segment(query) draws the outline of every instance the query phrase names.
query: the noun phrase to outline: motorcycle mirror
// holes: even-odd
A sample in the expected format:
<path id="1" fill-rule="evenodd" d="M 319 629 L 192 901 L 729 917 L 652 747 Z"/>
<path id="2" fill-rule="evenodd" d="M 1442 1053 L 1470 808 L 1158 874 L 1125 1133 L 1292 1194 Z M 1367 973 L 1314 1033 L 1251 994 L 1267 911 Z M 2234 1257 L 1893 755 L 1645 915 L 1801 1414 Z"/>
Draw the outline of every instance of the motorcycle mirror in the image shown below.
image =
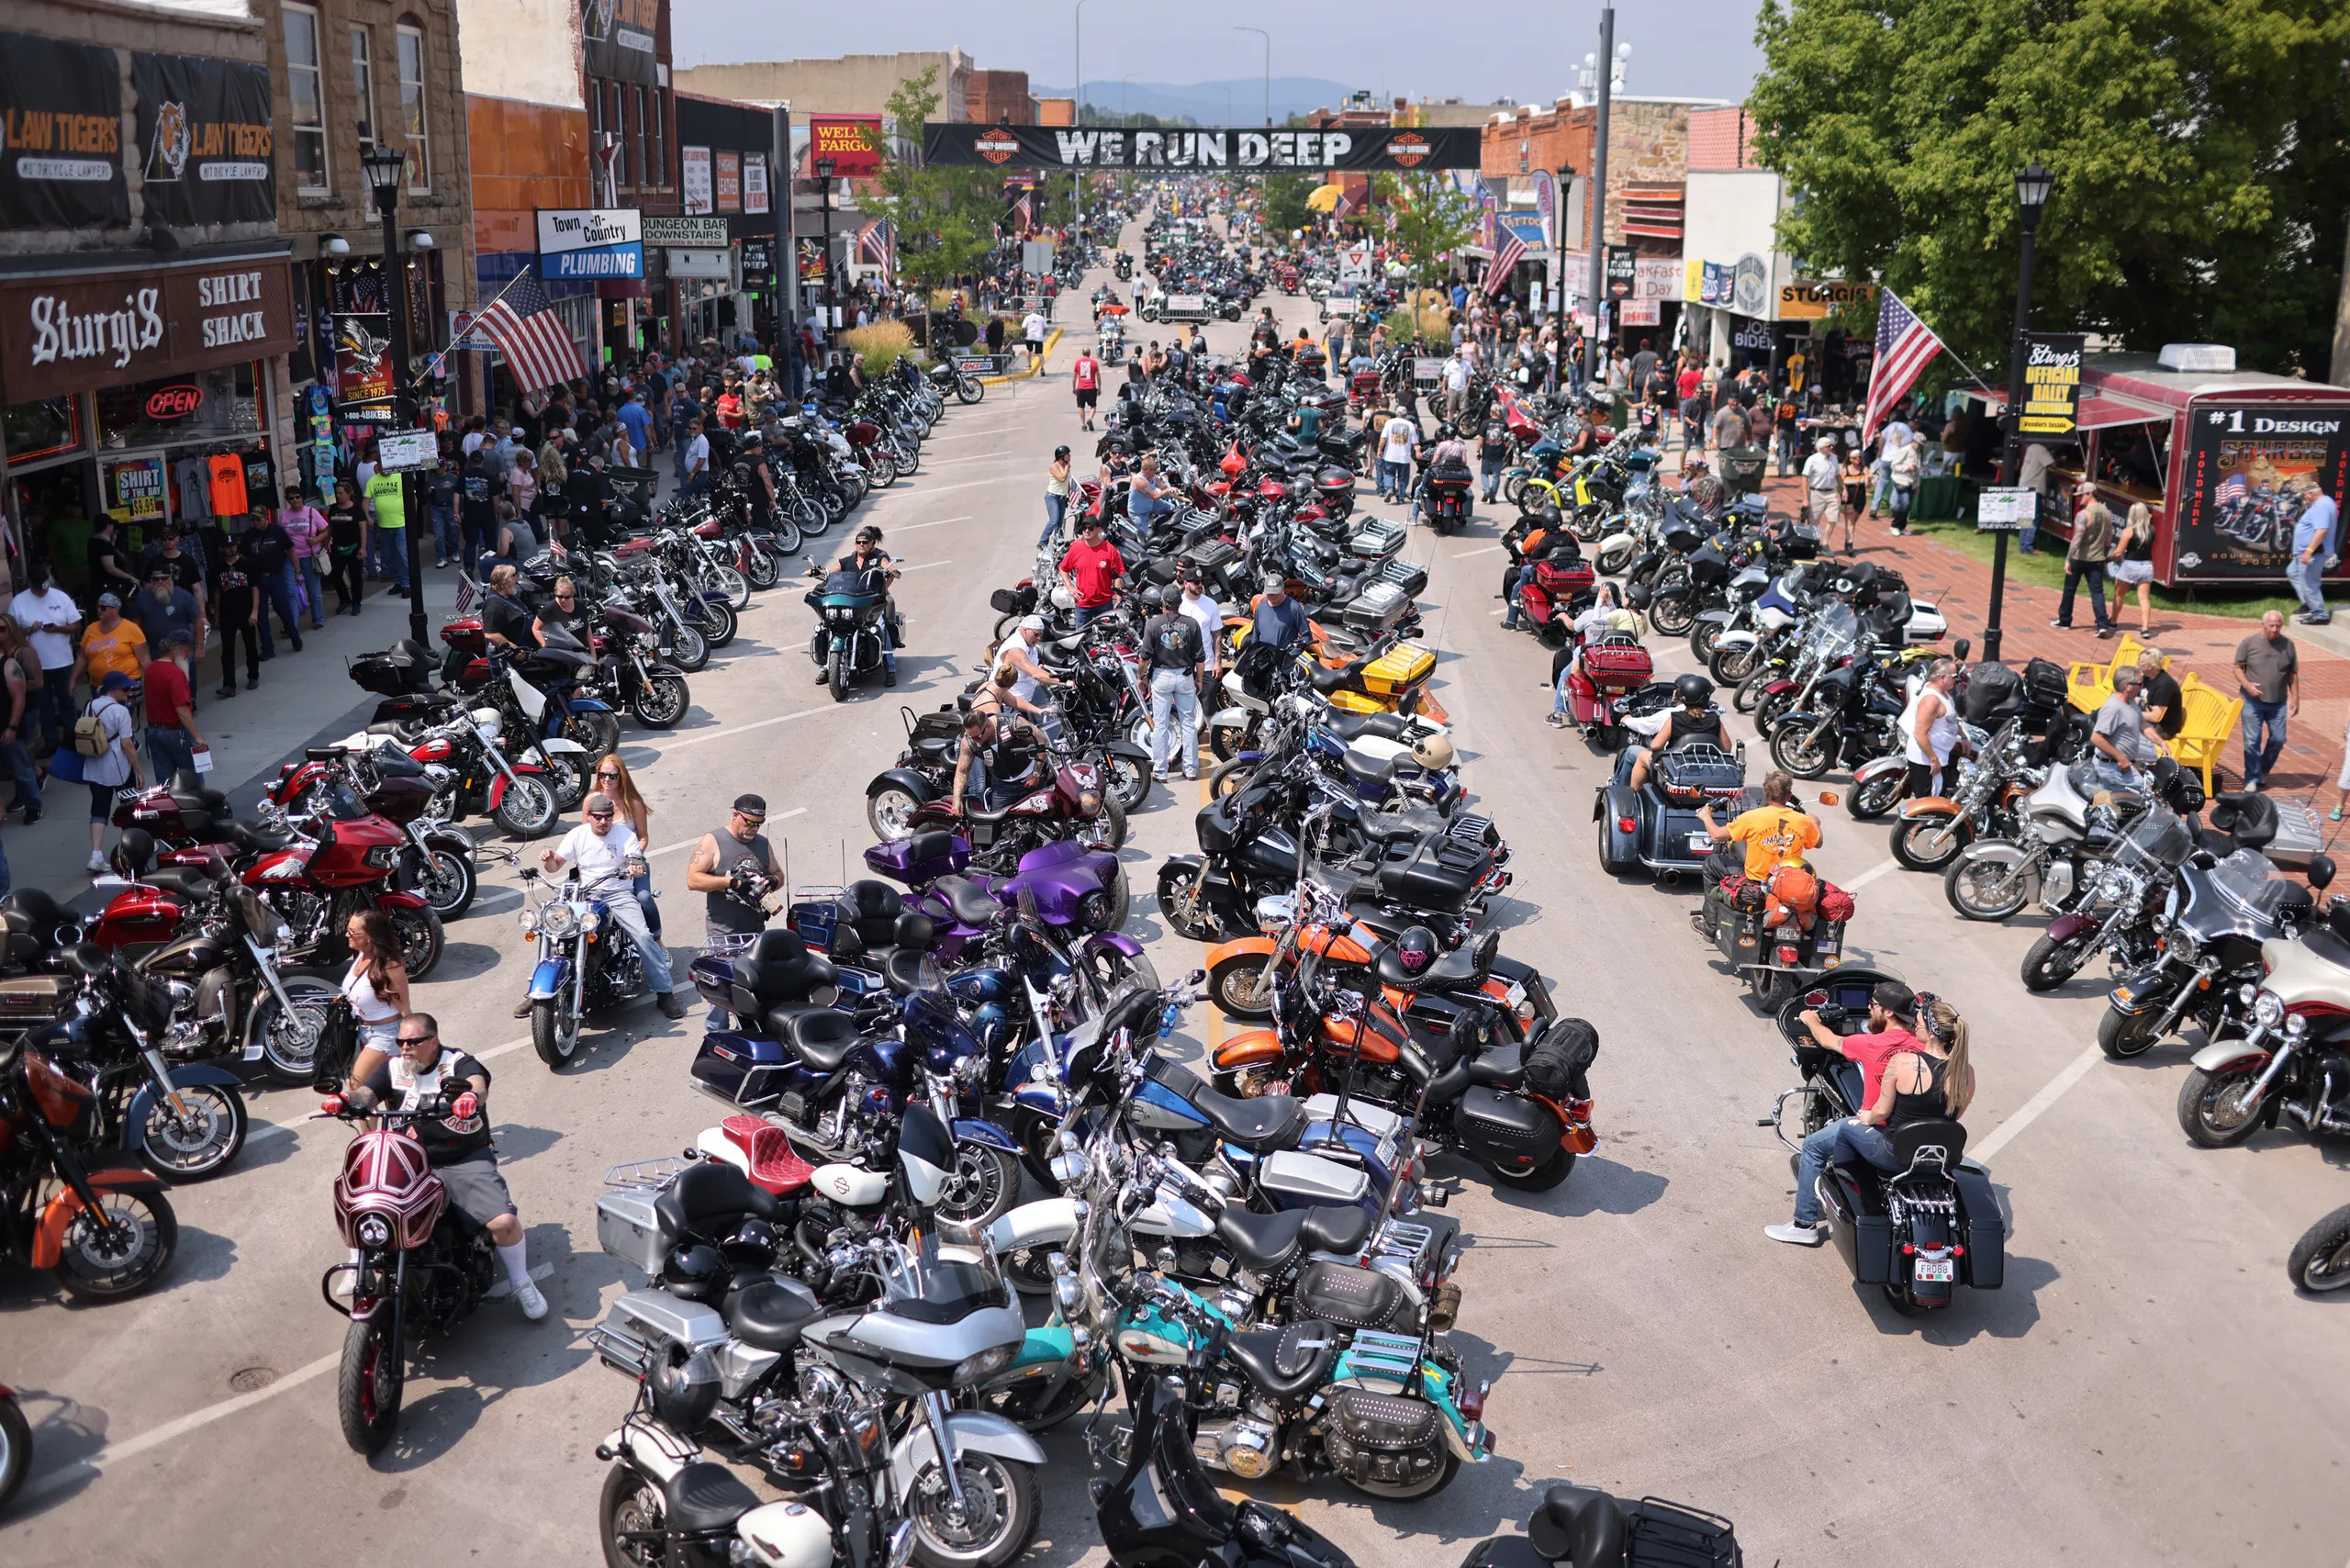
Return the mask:
<path id="1" fill-rule="evenodd" d="M 1195 969 L 1188 974 L 1185 984 L 1189 987 L 1197 987 L 1204 984 L 1207 979 L 1207 970 L 1203 969 Z"/>
<path id="2" fill-rule="evenodd" d="M 2330 856 L 2320 855 L 2311 857 L 2305 872 L 2309 884 L 2314 891 L 2322 892 L 2335 878 L 2336 865 Z"/>
<path id="3" fill-rule="evenodd" d="M 1967 662 L 1971 649 L 1971 641 L 1964 637 L 1960 637 L 1953 645 L 1953 656 L 1956 663 L 1963 665 Z"/>

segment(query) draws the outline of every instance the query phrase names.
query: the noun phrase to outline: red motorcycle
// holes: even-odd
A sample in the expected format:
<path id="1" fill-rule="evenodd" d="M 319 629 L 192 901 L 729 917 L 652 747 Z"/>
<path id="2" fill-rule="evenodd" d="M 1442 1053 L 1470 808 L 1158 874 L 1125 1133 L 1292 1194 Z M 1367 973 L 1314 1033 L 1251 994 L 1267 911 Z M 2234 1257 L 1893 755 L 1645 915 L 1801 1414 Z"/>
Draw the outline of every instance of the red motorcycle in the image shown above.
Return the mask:
<path id="1" fill-rule="evenodd" d="M 1623 745 L 1626 736 L 1624 722 L 1633 700 L 1651 686 L 1655 667 L 1649 651 L 1629 633 L 1606 633 L 1575 647 L 1563 648 L 1556 657 L 1573 662 L 1566 676 L 1568 716 L 1585 738 L 1598 741 L 1610 752 Z"/>
<path id="2" fill-rule="evenodd" d="M 421 894 L 444 922 L 464 916 L 478 890 L 476 847 L 470 836 L 449 825 L 435 802 L 453 775 L 447 767 L 423 762 L 393 745 L 365 750 L 322 747 L 307 748 L 303 762 L 285 765 L 268 798 L 272 804 L 295 821 L 352 820 L 371 813 L 398 827 L 405 836 L 395 880 L 398 887 Z"/>
<path id="3" fill-rule="evenodd" d="M 326 1100 L 322 1114 L 346 1120 L 375 1120 L 380 1126 L 359 1133 L 347 1148 L 332 1193 L 336 1221 L 347 1246 L 359 1251 L 361 1262 L 332 1265 L 321 1279 L 321 1293 L 330 1306 L 350 1318 L 340 1370 L 338 1401 L 341 1428 L 352 1450 L 369 1456 L 381 1450 L 396 1428 L 404 1390 L 407 1340 L 427 1330 L 445 1334 L 484 1300 L 502 1273 L 488 1234 L 456 1210 L 411 1128 L 419 1120 L 450 1114 L 448 1096 L 434 1096 L 413 1112 L 353 1109 L 338 1094 Z M 335 1276 L 352 1274 L 347 1308 L 333 1294 Z"/>
<path id="4" fill-rule="evenodd" d="M 1522 569 L 1517 587 L 1521 622 L 1548 647 L 1561 648 L 1572 634 L 1573 617 L 1589 605 L 1595 596 L 1595 575 L 1591 566 L 1578 555 L 1563 562 L 1545 557 Z"/>

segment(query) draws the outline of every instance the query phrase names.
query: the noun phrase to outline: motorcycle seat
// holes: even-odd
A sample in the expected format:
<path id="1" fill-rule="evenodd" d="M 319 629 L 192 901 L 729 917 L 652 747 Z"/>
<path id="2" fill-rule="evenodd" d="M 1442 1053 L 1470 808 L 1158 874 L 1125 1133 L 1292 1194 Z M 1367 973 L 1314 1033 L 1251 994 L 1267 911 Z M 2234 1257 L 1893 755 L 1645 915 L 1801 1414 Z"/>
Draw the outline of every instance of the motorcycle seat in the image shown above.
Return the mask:
<path id="1" fill-rule="evenodd" d="M 0 900 L 0 921 L 9 932 L 33 935 L 47 939 L 60 925 L 73 921 L 74 917 L 61 905 L 50 893 L 39 888 L 23 887 L 12 890 Z"/>
<path id="2" fill-rule="evenodd" d="M 1327 1374 L 1346 1336 L 1337 1326 L 1314 1319 L 1278 1327 L 1232 1334 L 1225 1343 L 1233 1361 L 1251 1383 L 1277 1399 L 1296 1399 L 1312 1391 Z"/>
<path id="3" fill-rule="evenodd" d="M 742 1516 L 761 1505 L 763 1499 L 724 1465 L 703 1461 L 684 1465 L 663 1484 L 665 1527 L 678 1535 L 697 1535 L 729 1529 Z"/>
<path id="4" fill-rule="evenodd" d="M 890 993 L 898 998 L 911 995 L 921 987 L 921 972 L 923 962 L 930 956 L 926 950 L 912 947 L 900 947 L 890 952 L 883 962 L 884 980 Z"/>
<path id="5" fill-rule="evenodd" d="M 784 1006 L 768 1010 L 764 1020 L 774 1037 L 789 1045 L 796 1056 L 810 1068 L 829 1073 L 837 1070 L 859 1039 L 856 1020 L 851 1014 L 830 1008 Z"/>
<path id="6" fill-rule="evenodd" d="M 1474 1085 L 1514 1090 L 1522 1087 L 1524 1079 L 1523 1047 L 1516 1043 L 1490 1049 L 1468 1059 L 1467 1068 L 1470 1082 Z"/>
<path id="7" fill-rule="evenodd" d="M 1321 720 L 1325 727 L 1342 740 L 1350 741 L 1364 736 L 1400 741 L 1404 738 L 1406 719 L 1400 713 L 1383 712 L 1359 715 L 1334 711 Z"/>
<path id="8" fill-rule="evenodd" d="M 201 870 L 188 867 L 167 867 L 150 870 L 140 880 L 183 899 L 209 898 L 216 892 L 216 886 L 212 879 Z"/>
<path id="9" fill-rule="evenodd" d="M 1227 1206 L 1217 1220 L 1217 1235 L 1231 1248 L 1237 1260 L 1259 1274 L 1279 1271 L 1302 1249 L 1339 1253 L 1358 1252 L 1371 1229 L 1371 1215 L 1358 1207 L 1327 1205 L 1264 1215 Z"/>
<path id="10" fill-rule="evenodd" d="M 223 792 L 202 785 L 201 776 L 186 769 L 173 775 L 169 789 L 171 799 L 184 810 L 195 809 L 218 812 L 226 810 L 227 801 Z"/>
<path id="11" fill-rule="evenodd" d="M 814 1170 L 792 1148 L 785 1129 L 753 1114 L 740 1114 L 726 1118 L 722 1129 L 738 1144 L 747 1137 L 746 1155 L 753 1183 L 778 1195 L 807 1186 Z"/>
<path id="12" fill-rule="evenodd" d="M 226 840 L 241 849 L 254 853 L 272 853 L 285 848 L 294 842 L 292 834 L 255 827 L 242 823 L 231 823 L 222 830 Z"/>
<path id="13" fill-rule="evenodd" d="M 1002 907 L 991 894 L 968 878 L 947 877 L 936 879 L 932 890 L 944 894 L 956 919 L 966 924 L 987 925 L 999 914 Z"/>
<path id="14" fill-rule="evenodd" d="M 1202 1084 L 1189 1094 L 1190 1102 L 1225 1141 L 1259 1151 L 1293 1146 L 1306 1118 L 1303 1103 L 1291 1096 L 1280 1095 L 1246 1099 L 1227 1097 Z"/>
<path id="15" fill-rule="evenodd" d="M 795 932 L 785 929 L 762 932 L 750 953 L 733 959 L 733 983 L 750 993 L 764 1011 L 787 1003 L 800 1002 L 818 989 L 837 984 L 837 971 L 828 959 L 813 953 Z"/>
<path id="16" fill-rule="evenodd" d="M 746 1285 L 727 1305 L 725 1316 L 730 1334 L 743 1343 L 766 1351 L 787 1351 L 798 1346 L 803 1327 L 826 1311 L 805 1287 L 794 1282 L 770 1278 Z"/>
<path id="17" fill-rule="evenodd" d="M 1309 682 L 1314 691 L 1325 695 L 1333 694 L 1347 688 L 1350 676 L 1347 670 L 1317 666 L 1310 672 Z"/>
<path id="18" fill-rule="evenodd" d="M 654 1204 L 664 1231 L 680 1238 L 719 1227 L 711 1222 L 722 1222 L 729 1230 L 737 1217 L 747 1215 L 772 1220 L 781 1212 L 778 1196 L 754 1184 L 740 1169 L 722 1160 L 701 1160 L 686 1168 L 662 1191 Z"/>
<path id="19" fill-rule="evenodd" d="M 1349 778 L 1359 784 L 1372 785 L 1384 785 L 1392 779 L 1394 768 L 1393 758 L 1373 756 L 1351 750 L 1342 755 L 1341 768 Z"/>
<path id="20" fill-rule="evenodd" d="M 1544 1561 L 1576 1563 L 1610 1563 L 1624 1561 L 1628 1528 L 1622 1505 L 1603 1490 L 1561 1483 L 1548 1488 L 1539 1506 L 1528 1521 L 1526 1540 Z"/>

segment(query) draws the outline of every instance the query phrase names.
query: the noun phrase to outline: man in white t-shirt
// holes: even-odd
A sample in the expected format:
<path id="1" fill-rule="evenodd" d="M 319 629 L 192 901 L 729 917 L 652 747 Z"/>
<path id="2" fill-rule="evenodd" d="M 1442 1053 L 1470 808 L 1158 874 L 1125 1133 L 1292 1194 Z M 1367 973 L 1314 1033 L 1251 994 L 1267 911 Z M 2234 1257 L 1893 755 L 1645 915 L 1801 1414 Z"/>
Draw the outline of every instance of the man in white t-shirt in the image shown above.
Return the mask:
<path id="1" fill-rule="evenodd" d="M 28 644 L 41 666 L 42 684 L 39 696 L 43 726 L 52 748 L 62 744 L 73 715 L 70 679 L 76 658 L 74 637 L 83 619 L 73 598 L 56 586 L 48 563 L 35 562 L 31 587 L 16 594 L 9 603 L 9 614 L 27 634 Z"/>
<path id="2" fill-rule="evenodd" d="M 1801 473 L 1806 484 L 1807 519 L 1818 531 L 1822 548 L 1830 548 L 1830 532 L 1840 524 L 1843 525 L 1846 554 L 1852 554 L 1851 520 L 1842 514 L 1840 467 L 1836 455 L 1837 442 L 1831 436 L 1818 439 L 1814 454 L 1806 461 Z"/>
<path id="3" fill-rule="evenodd" d="M 1416 422 L 1398 412 L 1385 423 L 1382 430 L 1378 480 L 1379 492 L 1382 498 L 1399 502 L 1405 498 L 1409 482 L 1409 470 L 1414 447 L 1419 434 Z"/>
<path id="4" fill-rule="evenodd" d="M 687 1008 L 673 993 L 671 964 L 666 948 L 650 932 L 631 884 L 643 865 L 643 850 L 632 827 L 618 822 L 614 802 L 609 795 L 590 793 L 582 803 L 587 821 L 572 829 L 557 846 L 542 851 L 541 864 L 552 875 L 567 863 L 578 868 L 583 891 L 603 900 L 607 918 L 628 933 L 637 947 L 663 1014 L 671 1019 L 683 1018 Z"/>
<path id="5" fill-rule="evenodd" d="M 1039 312 L 1033 309 L 1024 319 L 1023 329 L 1030 363 L 1034 364 L 1042 354 L 1046 330 L 1046 318 Z"/>
<path id="6" fill-rule="evenodd" d="M 1445 362 L 1442 374 L 1446 396 L 1446 418 L 1457 421 L 1465 416 L 1471 376 L 1471 368 L 1460 346 L 1456 346 L 1454 352 Z"/>
<path id="7" fill-rule="evenodd" d="M 707 488 L 710 483 L 711 446 L 701 420 L 698 418 L 688 422 L 688 438 L 685 445 L 682 462 L 684 474 L 683 493 L 697 494 Z"/>

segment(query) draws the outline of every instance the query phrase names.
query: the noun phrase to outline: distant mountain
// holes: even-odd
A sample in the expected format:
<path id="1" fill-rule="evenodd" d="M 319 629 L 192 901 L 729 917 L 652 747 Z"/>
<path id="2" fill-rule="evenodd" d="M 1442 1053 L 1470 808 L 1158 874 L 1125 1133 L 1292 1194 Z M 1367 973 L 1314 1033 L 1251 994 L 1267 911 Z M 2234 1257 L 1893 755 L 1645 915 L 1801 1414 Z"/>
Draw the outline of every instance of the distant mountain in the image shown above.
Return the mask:
<path id="1" fill-rule="evenodd" d="M 1146 113 L 1168 119 L 1188 118 L 1202 126 L 1254 126 L 1264 120 L 1267 84 L 1261 76 L 1185 84 L 1095 80 L 1086 84 L 1086 101 L 1096 109 L 1115 113 Z M 1353 88 L 1336 81 L 1304 77 L 1273 77 L 1270 83 L 1271 120 L 1278 124 L 1291 115 L 1308 112 L 1318 106 L 1336 107 Z M 1068 97 L 1069 89 L 1031 82 L 1030 94 L 1038 97 Z"/>

